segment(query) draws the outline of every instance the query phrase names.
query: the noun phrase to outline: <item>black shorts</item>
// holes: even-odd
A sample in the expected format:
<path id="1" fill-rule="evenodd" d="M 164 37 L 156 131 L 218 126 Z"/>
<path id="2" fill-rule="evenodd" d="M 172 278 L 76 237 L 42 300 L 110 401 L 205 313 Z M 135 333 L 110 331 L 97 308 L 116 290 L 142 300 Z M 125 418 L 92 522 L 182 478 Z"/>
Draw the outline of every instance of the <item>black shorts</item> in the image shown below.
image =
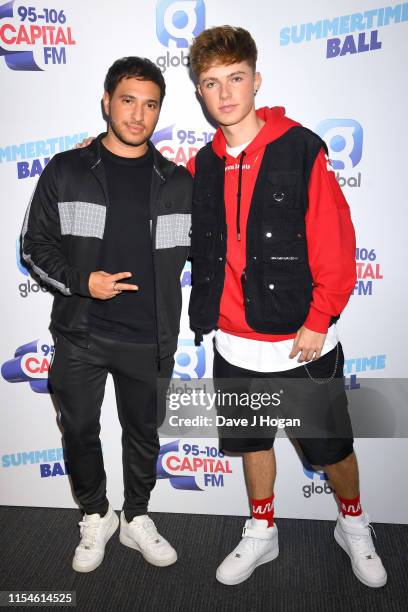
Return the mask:
<path id="1" fill-rule="evenodd" d="M 353 450 L 353 436 L 343 375 L 344 355 L 340 342 L 335 348 L 318 359 L 307 364 L 308 375 L 305 364 L 287 371 L 266 373 L 256 372 L 235 366 L 226 361 L 215 348 L 213 377 L 216 388 L 227 395 L 252 391 L 258 385 L 279 383 L 277 387 L 284 387 L 287 399 L 291 396 L 291 402 L 282 405 L 286 417 L 301 414 L 306 425 L 299 429 L 284 428 L 287 434 L 296 439 L 307 461 L 312 465 L 324 466 L 336 463 L 347 457 Z M 272 449 L 277 428 L 269 427 L 258 427 L 256 437 L 246 437 L 251 428 L 246 428 L 243 438 L 241 429 L 232 434 L 230 428 L 219 426 L 220 448 L 227 452 L 243 453 Z M 217 414 L 226 418 L 244 414 L 242 407 L 228 406 L 217 404 Z M 244 415 L 253 417 L 253 410 L 246 408 Z"/>

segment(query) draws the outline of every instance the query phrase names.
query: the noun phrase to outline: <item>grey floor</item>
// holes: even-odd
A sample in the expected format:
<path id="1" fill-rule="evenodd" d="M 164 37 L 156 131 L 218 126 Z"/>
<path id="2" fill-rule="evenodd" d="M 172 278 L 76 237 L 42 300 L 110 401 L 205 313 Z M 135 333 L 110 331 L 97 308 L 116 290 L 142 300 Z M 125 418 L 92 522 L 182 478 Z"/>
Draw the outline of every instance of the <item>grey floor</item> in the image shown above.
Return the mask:
<path id="1" fill-rule="evenodd" d="M 189 612 L 213 611 L 252 612 L 276 611 L 281 612 L 308 611 L 319 612 L 340 611 L 394 612 L 408 611 L 408 526 L 376 524 L 377 550 L 381 554 L 389 575 L 388 586 L 378 590 L 365 587 L 352 574 L 347 556 L 333 540 L 333 523 L 324 521 L 277 519 L 280 541 L 280 555 L 275 561 L 257 569 L 250 579 L 241 585 L 230 587 L 219 584 L 215 578 L 215 567 L 239 541 L 244 518 L 198 515 L 151 513 L 161 533 L 177 548 L 179 559 L 175 565 L 167 568 L 156 568 L 146 563 L 138 553 L 119 544 L 117 531 L 108 544 L 103 564 L 91 574 L 80 574 L 73 571 L 70 564 L 79 533 L 77 525 L 80 515 L 77 510 L 4 507 L 0 508 L 0 590 L 59 590 L 76 591 L 77 610 L 88 612 L 157 611 L 170 612 L 182 610 Z"/>

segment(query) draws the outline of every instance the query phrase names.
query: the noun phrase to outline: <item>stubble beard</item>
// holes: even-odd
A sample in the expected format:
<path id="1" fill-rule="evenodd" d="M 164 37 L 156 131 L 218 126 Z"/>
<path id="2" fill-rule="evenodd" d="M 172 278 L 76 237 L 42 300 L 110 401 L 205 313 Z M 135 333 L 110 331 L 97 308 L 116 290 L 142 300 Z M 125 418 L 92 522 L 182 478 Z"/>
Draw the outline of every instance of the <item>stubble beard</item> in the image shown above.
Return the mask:
<path id="1" fill-rule="evenodd" d="M 120 129 L 110 117 L 109 119 L 109 125 L 116 138 L 123 144 L 136 147 L 140 146 L 146 143 L 148 139 L 144 134 L 137 135 L 131 140 L 124 136 Z"/>

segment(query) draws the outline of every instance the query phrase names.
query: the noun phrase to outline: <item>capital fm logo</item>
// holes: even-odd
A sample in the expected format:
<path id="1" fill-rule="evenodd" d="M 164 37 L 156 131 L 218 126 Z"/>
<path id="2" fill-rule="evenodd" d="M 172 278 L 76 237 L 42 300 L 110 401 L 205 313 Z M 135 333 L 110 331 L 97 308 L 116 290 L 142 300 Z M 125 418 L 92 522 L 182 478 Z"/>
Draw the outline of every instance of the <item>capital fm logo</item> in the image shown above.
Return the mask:
<path id="1" fill-rule="evenodd" d="M 28 382 L 31 390 L 37 393 L 49 393 L 48 380 L 48 374 L 54 350 L 54 346 L 46 342 L 43 342 L 37 339 L 21 346 L 16 349 L 13 358 L 3 363 L 1 367 L 1 374 L 5 380 L 11 383 L 20 383 Z"/>
<path id="2" fill-rule="evenodd" d="M 178 348 L 175 355 L 175 364 L 173 374 L 173 378 L 177 378 L 186 381 L 201 379 L 204 377 L 206 369 L 206 357 L 205 350 L 203 345 L 195 346 L 193 339 L 180 339 L 178 343 Z"/>
<path id="3" fill-rule="evenodd" d="M 360 123 L 353 119 L 338 119 L 334 118 L 321 121 L 317 126 L 316 131 L 326 143 L 328 147 L 331 166 L 336 175 L 336 179 L 341 187 L 361 187 L 361 172 L 355 173 L 354 169 L 358 166 L 362 158 L 363 142 L 363 129 Z"/>
<path id="4" fill-rule="evenodd" d="M 156 7 L 156 32 L 159 42 L 165 47 L 169 49 L 166 54 L 158 57 L 156 63 L 163 73 L 169 68 L 183 66 L 188 67 L 189 63 L 189 55 L 183 51 L 187 50 L 193 39 L 205 29 L 205 4 L 203 0 L 158 0 Z M 178 49 L 181 49 L 180 54 L 174 53 Z"/>
<path id="5" fill-rule="evenodd" d="M 365 296 L 372 296 L 376 288 L 379 287 L 379 284 L 384 278 L 381 260 L 378 258 L 376 248 L 371 248 L 371 244 L 370 247 L 356 247 L 356 266 L 357 280 L 352 295 Z"/>
<path id="6" fill-rule="evenodd" d="M 333 493 L 332 487 L 328 485 L 327 480 L 327 476 L 323 470 L 315 470 L 307 463 L 303 463 L 303 469 L 304 473 L 307 478 L 313 482 L 307 484 L 302 487 L 303 496 L 308 499 L 313 495 L 317 494 L 319 495 L 324 493 L 329 494 Z M 317 485 L 315 482 L 316 479 Z"/>
<path id="7" fill-rule="evenodd" d="M 174 124 L 155 131 L 151 140 L 163 156 L 172 161 L 178 165 L 186 165 L 190 158 L 194 157 L 201 147 L 212 141 L 215 134 L 213 130 L 207 131 L 202 131 L 194 129 L 181 128 L 177 127 L 177 129 Z"/>
<path id="8" fill-rule="evenodd" d="M 3 56 L 8 69 L 20 71 L 42 71 L 52 65 L 62 65 L 67 63 L 67 50 L 76 44 L 71 27 L 64 9 L 44 5 L 35 0 L 28 2 L 12 0 L 0 6 L 0 56 Z"/>
<path id="9" fill-rule="evenodd" d="M 223 452 L 212 446 L 203 446 L 186 441 L 181 445 L 179 439 L 161 446 L 157 462 L 156 471 L 158 479 L 168 479 L 172 487 L 180 490 L 203 491 L 210 487 L 224 487 L 226 477 L 233 473 L 229 460 L 224 458 Z"/>

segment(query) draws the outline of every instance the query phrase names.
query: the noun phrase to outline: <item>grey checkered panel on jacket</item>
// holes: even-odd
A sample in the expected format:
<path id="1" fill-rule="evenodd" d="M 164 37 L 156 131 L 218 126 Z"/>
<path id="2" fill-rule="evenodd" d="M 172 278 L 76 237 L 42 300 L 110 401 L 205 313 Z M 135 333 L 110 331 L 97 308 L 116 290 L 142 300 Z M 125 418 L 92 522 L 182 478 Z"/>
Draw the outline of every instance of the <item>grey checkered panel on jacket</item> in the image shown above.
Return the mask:
<path id="1" fill-rule="evenodd" d="M 106 210 L 105 206 L 99 205 L 94 203 L 82 202 L 59 202 L 58 204 L 61 228 L 61 235 L 70 235 L 86 237 L 94 237 L 102 239 L 105 225 Z"/>
<path id="2" fill-rule="evenodd" d="M 189 232 L 191 224 L 191 214 L 174 213 L 176 214 L 163 215 L 159 215 L 157 219 L 156 238 L 156 249 L 172 248 L 178 246 L 190 246 L 190 241 Z"/>

